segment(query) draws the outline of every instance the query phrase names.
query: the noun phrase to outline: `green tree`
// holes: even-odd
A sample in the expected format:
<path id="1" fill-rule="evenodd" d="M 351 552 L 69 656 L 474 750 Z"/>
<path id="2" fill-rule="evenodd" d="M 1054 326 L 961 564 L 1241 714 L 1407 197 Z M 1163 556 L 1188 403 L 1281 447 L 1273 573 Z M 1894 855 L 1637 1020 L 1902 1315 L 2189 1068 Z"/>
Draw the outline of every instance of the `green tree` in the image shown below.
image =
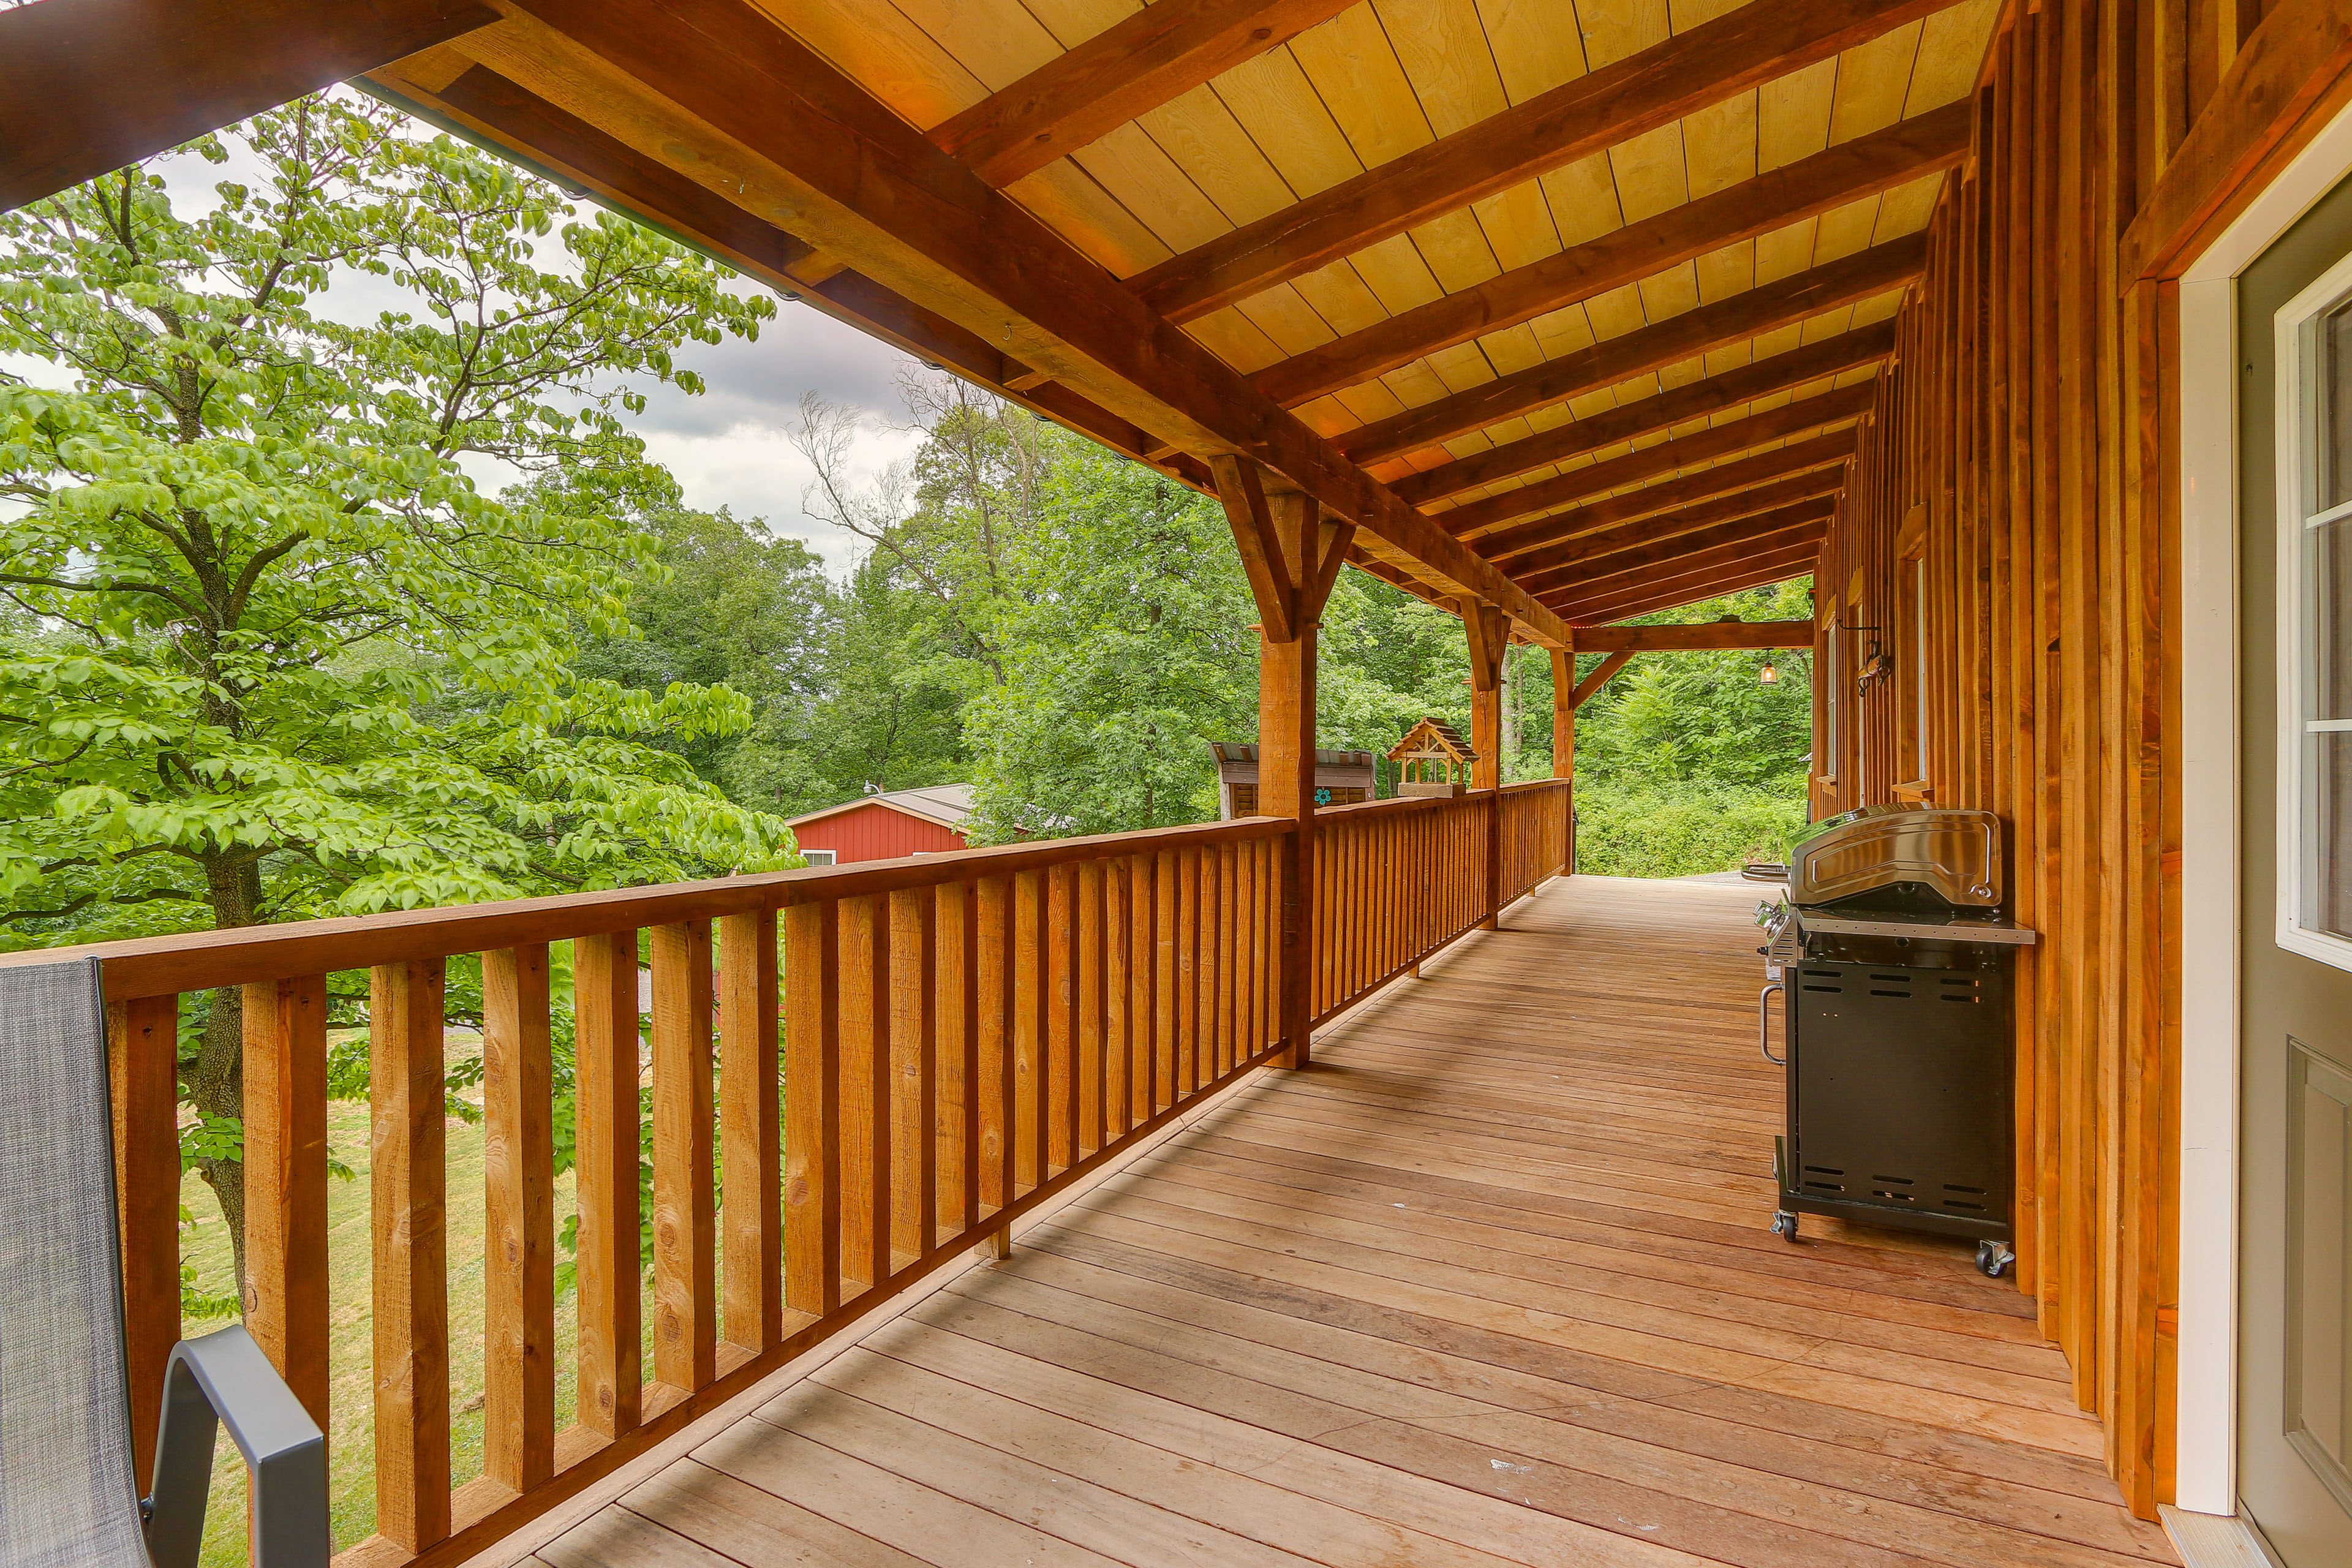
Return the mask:
<path id="1" fill-rule="evenodd" d="M 577 634 L 625 629 L 624 582 L 648 545 L 625 520 L 677 500 L 621 422 L 649 379 L 699 389 L 671 355 L 682 342 L 752 334 L 772 304 L 729 291 L 719 269 L 610 215 L 580 222 L 551 186 L 365 101 L 311 98 L 191 145 L 197 157 L 258 169 L 255 183 L 220 182 L 210 211 L 181 214 L 154 166 L 134 167 L 0 217 L 0 353 L 47 362 L 49 385 L 0 380 L 0 590 L 21 613 L 0 651 L 0 931 L 23 945 L 667 879 L 719 868 L 787 864 L 789 835 L 703 784 L 672 746 L 742 726 L 747 705 L 724 689 L 681 683 L 646 692 L 571 668 Z M 193 1156 L 242 1239 L 241 1031 L 235 992 L 215 993 L 183 1057 L 184 1092 L 205 1120 Z M 394 309 L 325 310 L 323 297 L 346 287 Z M 525 480 L 495 498 L 476 485 L 477 472 Z"/>
<path id="2" fill-rule="evenodd" d="M 980 693 L 965 711 L 982 835 L 992 839 L 1129 830 L 1213 818 L 1217 801 L 1208 742 L 1255 735 L 1255 615 L 1219 507 L 1148 467 L 1056 432 L 1044 481 L 1040 524 L 1017 540 L 1006 572 L 1010 592 L 1002 610 L 1007 678 Z"/>

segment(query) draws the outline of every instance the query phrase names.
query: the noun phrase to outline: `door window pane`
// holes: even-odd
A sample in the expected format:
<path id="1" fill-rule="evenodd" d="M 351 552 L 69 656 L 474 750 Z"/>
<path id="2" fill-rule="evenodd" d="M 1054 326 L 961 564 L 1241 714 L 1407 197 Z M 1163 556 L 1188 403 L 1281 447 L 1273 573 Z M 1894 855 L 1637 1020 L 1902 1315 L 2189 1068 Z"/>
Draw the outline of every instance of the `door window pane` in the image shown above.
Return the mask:
<path id="1" fill-rule="evenodd" d="M 2307 488 L 2294 520 L 2301 537 L 2291 556 L 2301 580 L 2293 590 L 2299 631 L 2294 650 L 2296 696 L 2290 712 L 2301 757 L 2294 782 L 2302 799 L 2290 818 L 2298 833 L 2296 920 L 2305 930 L 2352 940 L 2352 302 L 2326 310 L 2303 332 L 2306 405 L 2301 424 L 2309 447 L 2301 468 Z"/>

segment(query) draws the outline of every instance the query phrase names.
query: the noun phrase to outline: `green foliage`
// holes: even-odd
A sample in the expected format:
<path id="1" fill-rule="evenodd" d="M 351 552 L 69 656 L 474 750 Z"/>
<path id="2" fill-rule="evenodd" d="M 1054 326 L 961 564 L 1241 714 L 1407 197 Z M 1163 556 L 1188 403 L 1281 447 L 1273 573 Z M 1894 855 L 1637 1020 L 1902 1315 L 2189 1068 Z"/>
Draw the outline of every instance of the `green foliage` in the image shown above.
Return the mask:
<path id="1" fill-rule="evenodd" d="M 1785 859 L 1790 837 L 1804 823 L 1811 734 L 1810 656 L 1801 652 L 1720 651 L 1641 655 L 1591 699 L 1577 715 L 1578 864 L 1580 870 L 1614 875 L 1679 876 L 1736 868 L 1745 858 Z M 1637 624 L 1687 624 L 1736 615 L 1748 621 L 1810 618 L 1810 581 L 1802 579 L 1644 617 Z M 1760 683 L 1758 671 L 1769 661 L 1781 678 L 1772 685 Z M 1600 655 L 1580 658 L 1580 676 L 1599 666 Z"/>
<path id="2" fill-rule="evenodd" d="M 1057 432 L 1036 526 L 1021 533 L 1007 556 L 1008 604 L 997 621 L 1007 651 L 1005 680 L 986 689 L 966 709 L 965 731 L 975 763 L 980 834 L 988 840 L 1114 831 L 1213 819 L 1218 807 L 1207 742 L 1255 734 L 1255 645 L 1247 590 L 1219 506 L 1144 466 Z"/>

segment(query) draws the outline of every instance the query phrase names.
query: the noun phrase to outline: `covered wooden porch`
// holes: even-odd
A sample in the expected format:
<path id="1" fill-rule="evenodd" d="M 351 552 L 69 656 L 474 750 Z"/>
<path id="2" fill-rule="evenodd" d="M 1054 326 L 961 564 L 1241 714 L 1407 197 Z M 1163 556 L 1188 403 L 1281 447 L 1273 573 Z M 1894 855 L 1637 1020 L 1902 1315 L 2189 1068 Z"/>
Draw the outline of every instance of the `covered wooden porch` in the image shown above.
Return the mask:
<path id="1" fill-rule="evenodd" d="M 535 1547 L 549 1568 L 748 1563 L 1477 1565 L 2075 1565 L 2175 1561 L 2160 1529 L 2132 1519 L 2102 1461 L 2104 1440 L 2024 1296 L 1969 1268 L 1966 1245 L 1818 1223 L 1794 1247 L 1767 1232 L 1780 1078 L 1757 1053 L 1751 889 L 1735 885 L 1564 877 L 1318 1034 L 1308 1070 L 1260 1074 L 1073 1204 L 1019 1230 L 1010 1260 L 978 1265 L 813 1372 L 784 1373 L 723 1432 L 671 1443 L 658 1469 Z"/>

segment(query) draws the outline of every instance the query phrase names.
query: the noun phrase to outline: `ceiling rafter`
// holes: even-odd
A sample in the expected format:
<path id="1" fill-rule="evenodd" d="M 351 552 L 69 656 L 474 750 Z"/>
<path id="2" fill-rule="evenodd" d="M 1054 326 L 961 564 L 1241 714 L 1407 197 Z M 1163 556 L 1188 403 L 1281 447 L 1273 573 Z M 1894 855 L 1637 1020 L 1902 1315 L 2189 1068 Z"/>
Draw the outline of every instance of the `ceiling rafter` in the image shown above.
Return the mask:
<path id="1" fill-rule="evenodd" d="M 1849 256 L 1710 302 L 1654 323 L 1340 434 L 1333 438 L 1352 461 L 1367 464 L 1410 453 L 1806 320 L 1907 286 L 1925 274 L 1927 237 L 1921 232 L 1866 248 Z"/>
<path id="2" fill-rule="evenodd" d="M 1957 165 L 1969 153 L 1974 103 L 1963 100 L 1794 162 L 1405 311 L 1257 372 L 1252 380 L 1267 395 L 1290 407 L 1378 376 L 1420 358 L 1655 276 L 1699 257 Z"/>
<path id="3" fill-rule="evenodd" d="M 1576 537 L 1513 561 L 1514 576 L 1538 595 L 1550 575 L 1569 572 L 1586 562 L 1622 550 L 1727 523 L 1801 503 L 1817 503 L 1832 509 L 1845 482 L 1843 468 L 1822 468 L 1731 494 L 1706 500 Z"/>
<path id="4" fill-rule="evenodd" d="M 743 0 L 513 0 L 510 20 L 466 39 L 467 55 L 738 205 L 779 223 L 833 259 L 990 342 L 1000 351 L 1198 459 L 1226 451 L 1251 458 L 1362 529 L 1358 541 L 1370 552 L 1416 563 L 1415 574 L 1502 605 L 1535 640 L 1559 647 L 1566 627 L 1501 573 L 1411 508 L 1192 339 L 1158 316 L 1051 228 L 930 142 L 866 91 Z"/>
<path id="5" fill-rule="evenodd" d="M 1629 540 L 1610 550 L 1591 552 L 1563 567 L 1521 576 L 1522 584 L 1542 600 L 1578 589 L 1580 585 L 1629 571 L 1655 567 L 1685 554 L 1763 538 L 1808 524 L 1824 523 L 1835 513 L 1835 497 L 1822 496 L 1761 510 L 1718 525 Z"/>
<path id="6" fill-rule="evenodd" d="M 1678 579 L 1703 572 L 1743 570 L 1755 561 L 1774 558 L 1788 550 L 1817 543 L 1826 533 L 1827 520 L 1817 517 L 1680 552 L 1650 563 L 1625 565 L 1579 581 L 1543 595 L 1547 603 L 1570 607 L 1612 601 L 1624 595 L 1646 592 L 1653 584 Z"/>
<path id="7" fill-rule="evenodd" d="M 1855 448 L 1854 433 L 1850 429 L 1825 435 L 1715 467 L 1497 531 L 1477 541 L 1481 552 L 1517 574 L 1526 563 L 1508 559 L 1582 534 L 1811 469 L 1845 463 Z"/>
<path id="8" fill-rule="evenodd" d="M 1747 588 L 1777 583 L 1811 573 L 1818 556 L 1819 545 L 1808 544 L 1755 561 L 1738 571 L 1698 574 L 1691 577 L 1656 581 L 1646 597 L 1629 597 L 1580 608 L 1565 617 L 1574 626 L 1601 624 L 1675 608 Z"/>
<path id="9" fill-rule="evenodd" d="M 1753 0 L 1740 7 L 1360 174 L 1139 274 L 1128 285 L 1160 313 L 1179 322 L 1192 320 L 1569 163 L 1676 121 L 1686 114 L 1763 84 L 1948 7 L 1954 0 L 1810 0 L 1804 5 Z"/>
<path id="10" fill-rule="evenodd" d="M 1556 511 L 1577 501 L 1766 446 L 1860 417 L 1873 407 L 1877 389 L 1874 384 L 1864 383 L 1787 403 L 1779 407 L 1706 427 L 1605 460 L 1433 514 L 1440 524 L 1460 538 L 1531 515 Z"/>
<path id="11" fill-rule="evenodd" d="M 1745 649 L 1810 648 L 1814 645 L 1815 629 L 1811 620 L 1747 622 L 1728 618 L 1713 622 L 1625 626 L 1578 627 L 1576 634 L 1577 653 Z"/>
<path id="12" fill-rule="evenodd" d="M 992 186 L 1005 187 L 1232 68 L 1288 42 L 1292 37 L 1349 7 L 1357 0 L 1157 0 L 930 130 L 932 144 L 967 163 Z"/>
<path id="13" fill-rule="evenodd" d="M 1392 481 L 1391 488 L 1409 503 L 1421 505 L 1647 435 L 1885 360 L 1895 351 L 1894 324 L 1891 320 L 1776 354 Z"/>

